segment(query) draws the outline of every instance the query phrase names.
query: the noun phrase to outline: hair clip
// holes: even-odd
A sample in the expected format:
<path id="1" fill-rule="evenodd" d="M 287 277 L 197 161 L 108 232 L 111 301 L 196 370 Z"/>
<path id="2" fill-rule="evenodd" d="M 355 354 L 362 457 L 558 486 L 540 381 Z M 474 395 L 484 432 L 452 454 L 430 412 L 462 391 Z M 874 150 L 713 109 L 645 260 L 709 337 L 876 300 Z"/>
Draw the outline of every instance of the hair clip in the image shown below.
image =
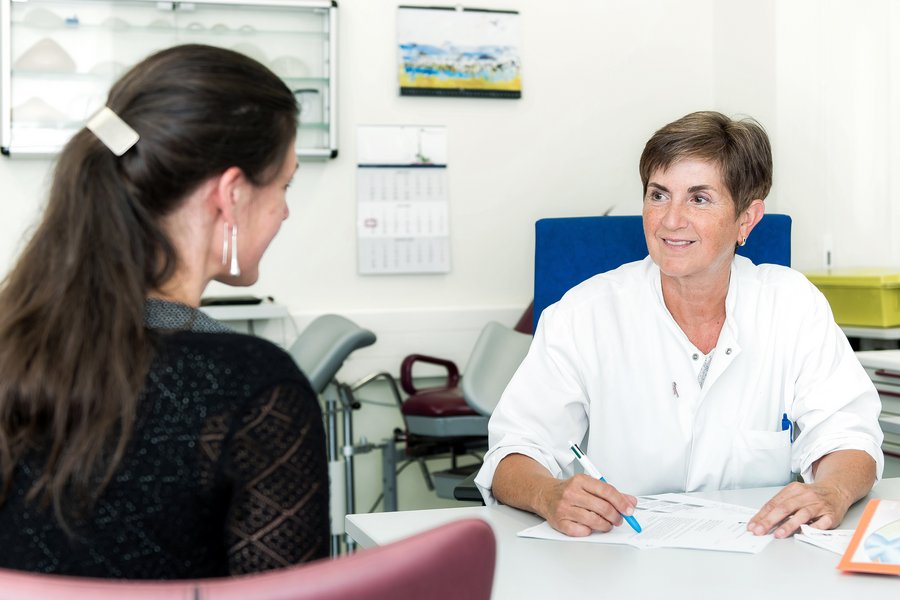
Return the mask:
<path id="1" fill-rule="evenodd" d="M 87 120 L 85 126 L 117 156 L 121 156 L 136 144 L 140 138 L 139 134 L 126 123 L 109 107 L 103 107 Z"/>

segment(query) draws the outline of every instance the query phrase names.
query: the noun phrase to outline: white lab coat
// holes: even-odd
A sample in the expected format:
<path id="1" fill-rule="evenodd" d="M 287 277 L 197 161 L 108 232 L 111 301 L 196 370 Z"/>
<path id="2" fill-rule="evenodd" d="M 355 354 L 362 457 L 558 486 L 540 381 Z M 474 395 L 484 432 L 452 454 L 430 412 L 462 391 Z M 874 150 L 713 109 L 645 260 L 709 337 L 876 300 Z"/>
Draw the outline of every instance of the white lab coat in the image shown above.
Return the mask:
<path id="1" fill-rule="evenodd" d="M 622 492 L 640 494 L 784 485 L 794 471 L 810 482 L 812 462 L 838 449 L 862 449 L 875 459 L 879 479 L 883 470 L 882 435 L 878 422 L 881 404 L 875 388 L 857 360 L 822 294 L 799 272 L 775 265 L 756 266 L 743 257 L 734 257 L 726 300 L 726 318 L 702 389 L 696 379 L 704 357 L 679 328 L 663 303 L 659 268 L 648 258 L 596 276 L 574 288 L 542 314 L 530 351 L 509 384 L 491 418 L 489 429 L 490 449 L 475 481 L 488 504 L 496 503 L 489 488 L 498 462 L 509 453 L 525 454 L 542 464 L 557 478 L 576 473 L 567 441 L 588 442 L 582 447 L 606 478 Z M 796 424 L 795 441 L 781 426 L 784 412 Z"/>

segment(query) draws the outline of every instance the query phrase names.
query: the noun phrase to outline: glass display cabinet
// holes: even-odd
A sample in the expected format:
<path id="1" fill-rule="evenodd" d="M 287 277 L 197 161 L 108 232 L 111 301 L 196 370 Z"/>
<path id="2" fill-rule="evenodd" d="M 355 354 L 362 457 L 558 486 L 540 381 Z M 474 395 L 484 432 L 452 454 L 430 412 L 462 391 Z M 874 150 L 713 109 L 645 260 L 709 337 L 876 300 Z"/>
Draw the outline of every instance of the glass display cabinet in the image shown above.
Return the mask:
<path id="1" fill-rule="evenodd" d="M 336 90 L 337 4 L 331 0 L 243 0 L 195 0 L 191 2 L 168 2 L 152 0 L 0 0 L 0 150 L 7 155 L 55 155 L 90 116 L 105 104 L 107 89 L 131 66 L 156 50 L 178 44 L 199 43 L 230 48 L 255 58 L 273 70 L 294 91 L 301 109 L 296 151 L 300 158 L 332 158 L 337 155 Z"/>

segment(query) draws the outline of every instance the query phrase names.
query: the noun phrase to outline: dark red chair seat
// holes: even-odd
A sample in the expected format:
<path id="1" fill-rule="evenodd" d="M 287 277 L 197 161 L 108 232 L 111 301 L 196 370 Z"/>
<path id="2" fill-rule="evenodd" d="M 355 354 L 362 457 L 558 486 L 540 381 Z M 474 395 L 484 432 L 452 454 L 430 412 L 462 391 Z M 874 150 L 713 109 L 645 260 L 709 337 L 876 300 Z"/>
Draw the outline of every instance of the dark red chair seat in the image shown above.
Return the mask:
<path id="1" fill-rule="evenodd" d="M 467 415 L 476 416 L 478 413 L 468 406 L 459 387 L 439 389 L 429 389 L 421 391 L 409 397 L 402 405 L 402 412 L 404 416 L 418 416 L 435 418 L 461 416 Z"/>

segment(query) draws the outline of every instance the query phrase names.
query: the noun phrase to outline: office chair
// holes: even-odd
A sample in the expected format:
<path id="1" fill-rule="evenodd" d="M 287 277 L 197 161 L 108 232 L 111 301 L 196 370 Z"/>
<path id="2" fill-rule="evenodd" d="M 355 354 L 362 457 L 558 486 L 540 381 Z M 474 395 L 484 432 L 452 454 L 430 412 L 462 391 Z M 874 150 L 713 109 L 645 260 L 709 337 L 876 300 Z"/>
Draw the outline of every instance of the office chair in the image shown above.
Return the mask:
<path id="1" fill-rule="evenodd" d="M 531 309 L 530 305 L 513 330 L 493 321 L 483 329 L 468 360 L 464 377 L 460 378 L 459 369 L 452 361 L 421 355 L 409 355 L 401 366 L 401 385 L 409 396 L 400 405 L 406 431 L 395 430 L 394 442 L 405 442 L 405 463 L 396 453 L 395 444 L 387 444 L 383 450 L 384 510 L 396 510 L 396 468 L 399 463 L 401 469 L 414 460 L 420 465 L 428 488 L 444 498 L 454 498 L 453 486 L 478 465 L 459 466 L 457 458 L 472 453 L 480 459 L 479 452 L 487 448 L 487 426 L 490 415 L 503 390 L 527 351 L 531 338 Z M 421 389 L 415 387 L 412 378 L 412 368 L 417 361 L 442 366 L 448 371 L 444 383 L 436 387 Z M 432 477 L 424 463 L 426 459 L 449 456 L 451 461 L 450 468 Z"/>
<path id="2" fill-rule="evenodd" d="M 288 351 L 306 377 L 317 395 L 323 395 L 329 385 L 333 384 L 337 394 L 325 397 L 325 413 L 329 475 L 331 486 L 331 554 L 335 557 L 340 551 L 340 536 L 344 531 L 344 515 L 355 512 L 355 501 L 353 453 L 345 450 L 353 447 L 353 426 L 352 411 L 360 407 L 359 402 L 354 399 L 352 387 L 335 379 L 337 373 L 345 361 L 355 350 L 372 345 L 377 340 L 374 333 L 339 315 L 323 315 L 314 319 L 299 335 Z M 338 412 L 343 416 L 343 445 L 339 448 L 337 430 Z"/>
<path id="3" fill-rule="evenodd" d="M 446 600 L 459 598 L 488 600 L 491 594 L 496 556 L 496 542 L 490 526 L 480 519 L 464 519 L 379 547 L 366 550 L 334 560 L 326 559 L 303 565 L 256 574 L 199 580 L 133 581 L 74 577 L 0 570 L 0 600 L 118 600 L 125 598 L 132 600 L 350 600 L 416 600 L 423 598 Z"/>
<path id="4" fill-rule="evenodd" d="M 535 257 L 534 304 L 533 322 L 535 327 L 544 308 L 557 301 L 571 288 L 594 275 L 616 268 L 625 263 L 644 259 L 648 254 L 641 216 L 600 216 L 594 217 L 552 218 L 542 219 L 536 222 Z M 791 217 L 779 214 L 766 214 L 752 231 L 744 246 L 736 252 L 757 264 L 769 263 L 790 266 Z"/>

